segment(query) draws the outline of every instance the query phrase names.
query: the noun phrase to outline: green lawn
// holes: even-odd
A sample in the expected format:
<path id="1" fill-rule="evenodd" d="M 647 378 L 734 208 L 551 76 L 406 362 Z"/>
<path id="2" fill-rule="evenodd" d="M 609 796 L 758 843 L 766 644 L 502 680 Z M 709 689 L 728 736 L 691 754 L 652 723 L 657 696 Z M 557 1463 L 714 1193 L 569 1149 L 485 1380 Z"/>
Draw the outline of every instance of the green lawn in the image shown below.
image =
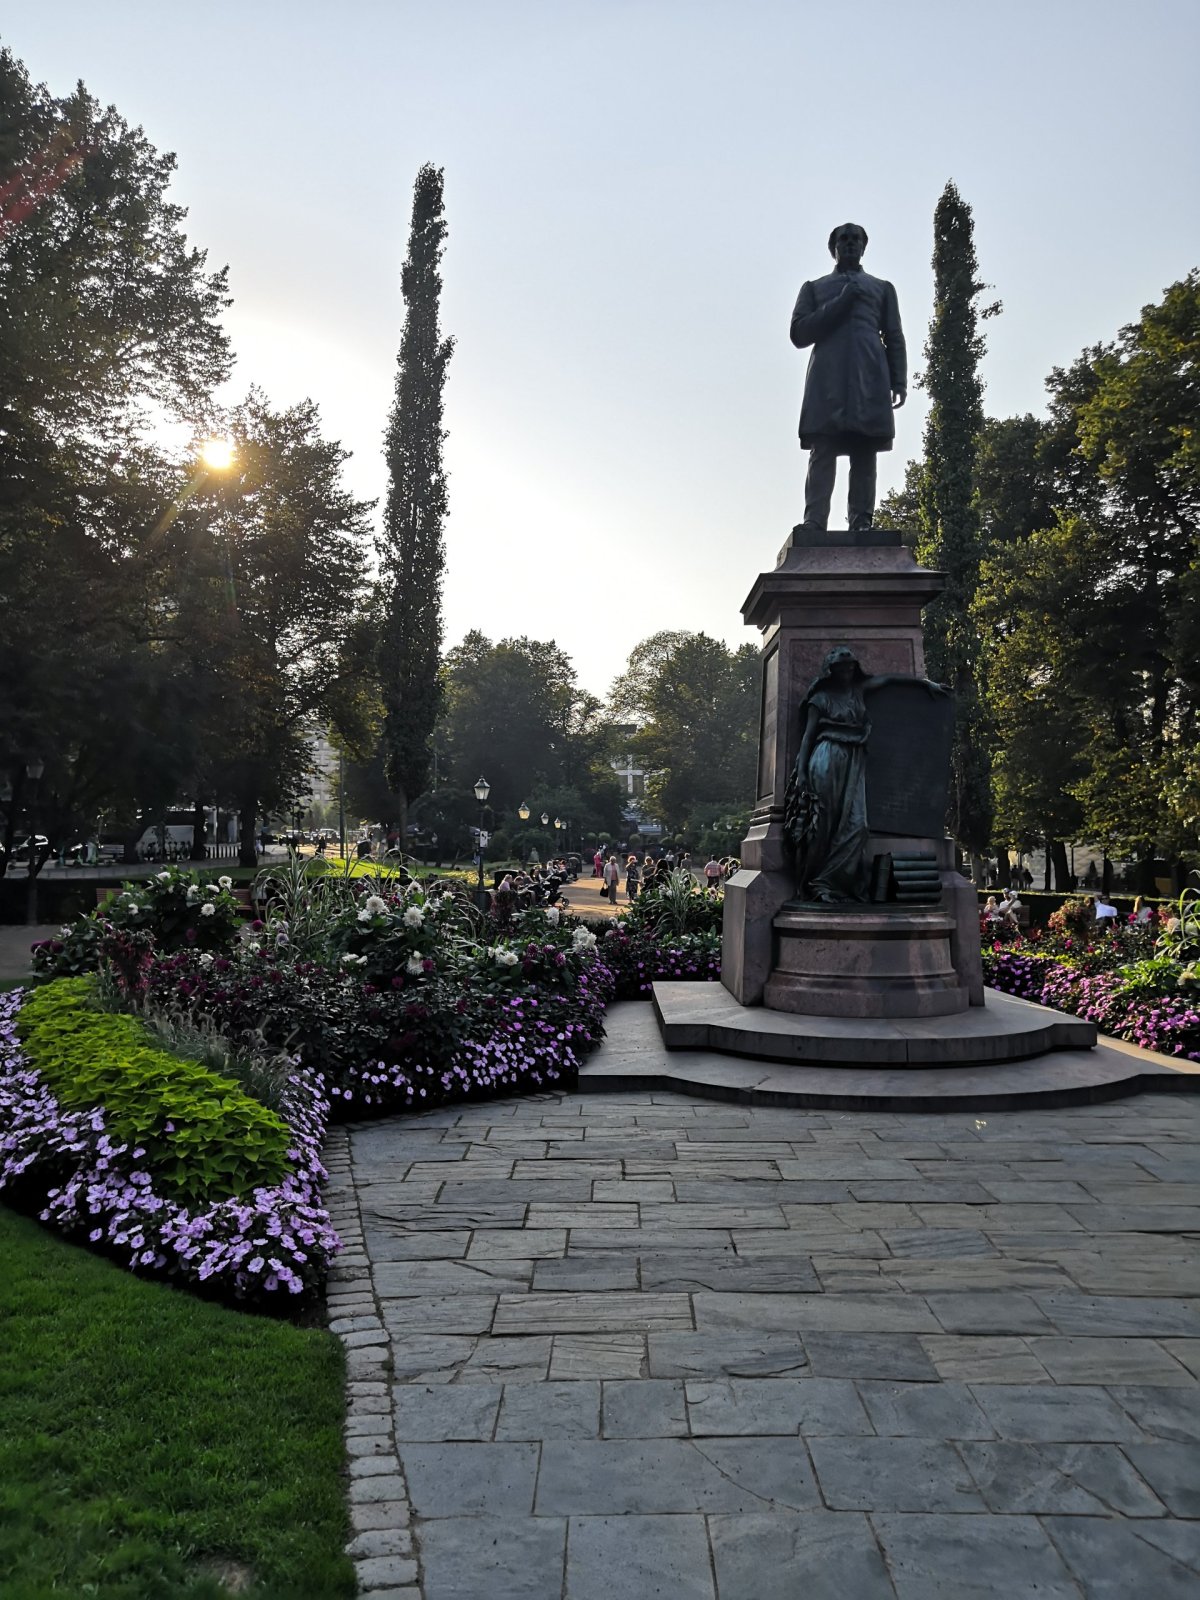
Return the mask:
<path id="1" fill-rule="evenodd" d="M 0 1206 L 0 1593 L 8 1600 L 94 1596 L 124 1600 L 215 1600 L 228 1594 L 318 1600 L 355 1594 L 351 1565 L 341 1552 L 348 1535 L 342 1480 L 343 1357 L 335 1336 L 216 1306 L 134 1276 L 44 1231 L 35 1223 Z"/>

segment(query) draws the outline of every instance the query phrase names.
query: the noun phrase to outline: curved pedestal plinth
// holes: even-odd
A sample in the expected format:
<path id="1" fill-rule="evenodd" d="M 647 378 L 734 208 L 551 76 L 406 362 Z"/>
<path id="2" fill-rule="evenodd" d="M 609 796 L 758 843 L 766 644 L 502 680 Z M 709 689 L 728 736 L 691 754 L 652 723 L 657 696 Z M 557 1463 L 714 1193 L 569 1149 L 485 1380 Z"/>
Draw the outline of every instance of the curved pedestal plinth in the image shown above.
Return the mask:
<path id="1" fill-rule="evenodd" d="M 767 1009 L 809 1016 L 844 1018 L 895 1018 L 946 1017 L 968 1010 L 969 995 L 954 968 L 950 944 L 957 928 L 952 916 L 940 908 L 916 909 L 883 906 L 819 907 L 793 901 L 786 904 L 774 919 L 777 959 L 765 987 L 764 1002 Z"/>
<path id="2" fill-rule="evenodd" d="M 740 1010 L 779 1029 L 799 1030 L 805 1021 L 755 1008 L 740 1008 L 716 985 L 678 983 L 655 986 L 656 1008 L 628 1001 L 609 1008 L 604 1046 L 579 1070 L 580 1092 L 628 1091 L 642 1096 L 673 1092 L 730 1102 L 828 1110 L 920 1110 L 943 1114 L 1097 1102 L 1146 1090 L 1200 1092 L 1200 1064 L 1165 1057 L 1105 1038 L 1093 1048 L 1064 1047 L 1032 1060 L 1006 1060 L 967 1048 L 955 1064 L 921 1065 L 903 1056 L 858 1056 L 856 1060 L 807 1057 L 800 1050 L 788 1056 L 778 1049 L 763 1052 L 771 1059 L 740 1059 L 716 1039 L 687 1048 L 665 1050 L 655 1014 L 665 991 L 685 991 Z M 982 1008 L 974 1007 L 966 1017 L 917 1023 L 864 1023 L 871 1032 L 891 1030 L 893 1048 L 903 1048 L 900 1030 L 949 1028 L 980 1017 Z M 989 991 L 984 1011 L 1015 1020 L 1024 1007 L 1034 1012 L 1044 1009 Z M 675 1011 L 671 994 L 661 1011 Z"/>
<path id="3" fill-rule="evenodd" d="M 653 986 L 653 1004 L 663 1043 L 668 1050 L 710 1050 L 795 1064 L 908 1067 L 921 1066 L 971 1066 L 1026 1059 L 1059 1049 L 1088 1049 L 1097 1042 L 1096 1024 L 988 989 L 985 1005 L 945 1017 L 889 1018 L 790 1015 L 762 1007 L 741 1007 L 720 985 L 660 981 Z"/>

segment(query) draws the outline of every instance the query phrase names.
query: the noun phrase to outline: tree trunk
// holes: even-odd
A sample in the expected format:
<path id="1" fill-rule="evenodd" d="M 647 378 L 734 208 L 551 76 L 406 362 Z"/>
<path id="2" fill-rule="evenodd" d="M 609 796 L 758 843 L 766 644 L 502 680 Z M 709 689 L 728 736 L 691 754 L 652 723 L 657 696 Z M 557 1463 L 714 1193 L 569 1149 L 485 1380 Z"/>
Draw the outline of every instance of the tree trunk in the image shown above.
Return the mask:
<path id="1" fill-rule="evenodd" d="M 1012 884 L 1012 867 L 1008 849 L 1003 847 L 998 854 L 998 886 L 1004 890 L 1008 890 Z"/>
<path id="2" fill-rule="evenodd" d="M 1069 892 L 1070 884 L 1070 875 L 1068 855 L 1065 843 L 1061 840 L 1053 840 L 1050 846 L 1050 858 L 1052 863 L 1055 889 L 1061 892 Z"/>
<path id="3" fill-rule="evenodd" d="M 970 853 L 971 869 L 971 878 L 976 887 L 985 887 L 987 874 L 985 860 L 983 856 L 975 850 Z"/>
<path id="4" fill-rule="evenodd" d="M 189 852 L 189 861 L 204 861 L 208 854 L 205 841 L 206 827 L 205 806 L 202 797 L 194 798 L 192 824 L 192 840 Z"/>
<path id="5" fill-rule="evenodd" d="M 51 853 L 50 843 L 40 849 L 35 848 L 36 829 L 31 829 L 27 885 L 26 926 L 35 926 L 38 922 L 38 878 L 42 869 Z"/>
<path id="6" fill-rule="evenodd" d="M 244 799 L 239 808 L 239 844 L 238 865 L 246 867 L 256 867 L 258 863 L 255 832 L 257 815 L 257 798 L 253 795 Z"/>
<path id="7" fill-rule="evenodd" d="M 1179 856 L 1171 857 L 1170 865 L 1171 891 L 1172 896 L 1177 898 L 1181 895 L 1186 884 L 1187 870 L 1185 863 Z"/>
<path id="8" fill-rule="evenodd" d="M 1103 857 L 1101 884 L 1102 893 L 1107 897 L 1111 896 L 1113 889 L 1114 872 L 1113 865 L 1106 851 Z"/>
<path id="9" fill-rule="evenodd" d="M 1052 857 L 1056 842 L 1047 834 L 1044 839 L 1045 857 L 1043 891 L 1048 892 L 1051 888 Z"/>
<path id="10" fill-rule="evenodd" d="M 1138 862 L 1135 875 L 1136 893 L 1152 897 L 1157 894 L 1157 887 L 1154 869 L 1155 861 L 1153 846 Z"/>
<path id="11" fill-rule="evenodd" d="M 10 772 L 10 791 L 11 797 L 7 812 L 4 830 L 3 851 L 0 855 L 0 877 L 4 876 L 11 861 L 16 840 L 17 818 L 22 809 L 25 778 L 23 764 Z"/>

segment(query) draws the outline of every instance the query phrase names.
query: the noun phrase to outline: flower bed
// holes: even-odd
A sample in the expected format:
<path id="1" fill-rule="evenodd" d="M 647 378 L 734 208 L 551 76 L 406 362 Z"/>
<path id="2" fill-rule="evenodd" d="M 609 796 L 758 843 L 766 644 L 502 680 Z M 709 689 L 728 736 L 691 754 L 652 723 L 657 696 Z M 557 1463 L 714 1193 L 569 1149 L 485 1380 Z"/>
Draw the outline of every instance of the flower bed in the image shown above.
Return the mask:
<path id="1" fill-rule="evenodd" d="M 719 981 L 721 970 L 721 943 L 719 933 L 681 934 L 663 943 L 639 930 L 631 930 L 619 919 L 605 934 L 599 944 L 603 960 L 614 976 L 614 997 L 618 999 L 643 999 L 649 997 L 653 983 L 659 981 Z"/>
<path id="2" fill-rule="evenodd" d="M 299 1069 L 287 1082 L 278 1109 L 290 1133 L 286 1171 L 277 1183 L 256 1186 L 247 1195 L 188 1200 L 174 1197 L 161 1175 L 149 1169 L 148 1149 L 116 1134 L 103 1105 L 67 1109 L 26 1055 L 17 1033 L 23 990 L 0 995 L 0 1186 L 42 1201 L 40 1219 L 125 1261 L 128 1266 L 208 1286 L 238 1299 L 258 1299 L 298 1294 L 317 1283 L 340 1245 L 318 1191 L 326 1174 L 318 1157 L 329 1110 L 319 1075 Z"/>
<path id="3" fill-rule="evenodd" d="M 1130 961 L 1131 950 L 1144 948 L 1147 939 L 1139 929 L 1072 937 L 1062 934 L 1057 941 L 1045 940 L 994 945 L 983 951 L 984 980 L 996 989 L 1093 1021 L 1102 1032 L 1160 1053 L 1200 1062 L 1200 985 L 1195 968 L 1168 956 L 1145 956 Z"/>
<path id="4" fill-rule="evenodd" d="M 604 962 L 614 975 L 616 999 L 641 999 L 649 997 L 653 983 L 660 981 L 719 981 L 721 968 L 721 933 L 724 896 L 718 891 L 699 888 L 688 871 L 676 871 L 650 885 L 606 931 L 600 946 Z"/>
<path id="5" fill-rule="evenodd" d="M 108 1010 L 71 1018 L 72 1061 L 38 1071 L 36 1027 L 61 1034 L 64 1002 L 93 982 L 86 977 L 38 991 L 29 1004 L 29 1049 L 18 1038 L 19 993 L 6 998 L 0 1037 L 0 1185 L 34 1196 L 43 1219 L 145 1271 L 167 1274 L 242 1298 L 282 1298 L 315 1284 L 339 1244 L 319 1200 L 320 1144 L 329 1118 L 410 1109 L 570 1083 L 603 1034 L 604 1008 L 615 997 L 642 997 L 656 979 L 716 979 L 720 970 L 720 897 L 699 891 L 683 873 L 639 903 L 602 937 L 551 908 L 485 918 L 456 886 L 309 874 L 294 863 L 259 881 L 264 917 L 242 925 L 227 885 L 202 884 L 176 868 L 125 892 L 38 949 L 36 961 L 42 979 L 98 970 Z M 207 1046 L 245 1069 L 239 1085 L 222 1081 L 184 1056 Z M 205 1120 L 217 1138 L 185 1173 L 178 1151 L 201 1138 Z M 269 1071 L 282 1063 L 286 1081 L 272 1100 Z M 127 1066 L 101 1060 L 121 1043 Z M 166 1043 L 161 1051 L 144 1031 L 143 1018 Z M 213 1099 L 225 1110 L 210 1120 Z"/>

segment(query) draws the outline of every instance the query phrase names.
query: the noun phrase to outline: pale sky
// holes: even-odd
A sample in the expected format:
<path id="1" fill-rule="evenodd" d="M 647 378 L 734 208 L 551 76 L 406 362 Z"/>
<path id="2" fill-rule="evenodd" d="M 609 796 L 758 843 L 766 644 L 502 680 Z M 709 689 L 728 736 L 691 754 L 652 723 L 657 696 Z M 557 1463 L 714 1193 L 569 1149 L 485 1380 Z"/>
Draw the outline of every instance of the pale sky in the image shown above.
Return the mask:
<path id="1" fill-rule="evenodd" d="M 1046 373 L 1115 331 L 1200 260 L 1196 70 L 1200 9 L 1194 0 L 900 0 L 843 4 L 785 0 L 238 0 L 185 6 L 168 0 L 59 0 L 10 12 L 0 38 L 58 94 L 79 78 L 180 162 L 173 197 L 189 208 L 188 234 L 231 272 L 230 330 L 239 359 L 229 399 L 257 382 L 278 406 L 312 395 L 328 432 L 353 452 L 349 480 L 363 497 L 385 492 L 381 447 L 403 312 L 398 286 L 416 171 L 426 159 L 444 167 L 448 221 L 442 327 L 458 340 L 445 394 L 450 481 L 445 612 L 448 645 L 471 629 L 556 639 L 574 657 L 583 685 L 602 695 L 637 641 L 662 628 L 701 628 L 734 644 L 758 637 L 740 624 L 740 603 L 801 516 L 804 459 L 795 434 L 806 357 L 788 344 L 789 313 L 801 282 L 830 269 L 824 241 L 836 222 L 859 220 L 871 234 L 866 268 L 895 282 L 915 370 L 931 310 L 931 212 L 948 177 L 974 209 L 980 269 L 1006 310 L 987 325 L 986 406 L 995 416 L 1042 409 Z M 897 449 L 881 459 L 881 494 L 919 451 L 925 406 L 918 391 L 898 417 Z M 833 521 L 844 515 L 844 477 L 839 477 Z"/>

